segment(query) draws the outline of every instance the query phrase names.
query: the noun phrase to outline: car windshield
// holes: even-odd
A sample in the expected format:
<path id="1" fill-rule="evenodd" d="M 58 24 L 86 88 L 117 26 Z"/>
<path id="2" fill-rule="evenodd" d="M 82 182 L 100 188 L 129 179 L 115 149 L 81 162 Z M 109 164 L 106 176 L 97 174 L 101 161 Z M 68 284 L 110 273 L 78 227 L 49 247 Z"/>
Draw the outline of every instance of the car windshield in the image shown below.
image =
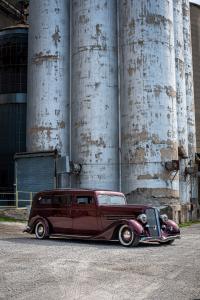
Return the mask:
<path id="1" fill-rule="evenodd" d="M 99 205 L 126 205 L 126 201 L 124 196 L 119 195 L 115 195 L 101 194 L 102 195 L 98 195 L 98 201 Z"/>

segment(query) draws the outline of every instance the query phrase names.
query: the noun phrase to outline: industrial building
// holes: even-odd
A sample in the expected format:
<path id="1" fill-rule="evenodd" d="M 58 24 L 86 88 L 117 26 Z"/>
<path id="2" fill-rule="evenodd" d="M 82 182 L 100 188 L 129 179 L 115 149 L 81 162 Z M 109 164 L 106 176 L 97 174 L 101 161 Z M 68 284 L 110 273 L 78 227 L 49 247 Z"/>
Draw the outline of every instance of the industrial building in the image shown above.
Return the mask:
<path id="1" fill-rule="evenodd" d="M 0 189 L 31 192 L 56 187 L 77 187 L 119 190 L 125 193 L 129 203 L 147 203 L 169 209 L 178 222 L 199 218 L 198 178 L 200 157 L 200 135 L 199 118 L 200 96 L 199 92 L 200 64 L 200 7 L 196 4 L 190 4 L 188 0 L 84 0 L 30 0 L 28 5 L 27 1 L 10 1 L 0 0 L 0 28 L 0 184 Z"/>

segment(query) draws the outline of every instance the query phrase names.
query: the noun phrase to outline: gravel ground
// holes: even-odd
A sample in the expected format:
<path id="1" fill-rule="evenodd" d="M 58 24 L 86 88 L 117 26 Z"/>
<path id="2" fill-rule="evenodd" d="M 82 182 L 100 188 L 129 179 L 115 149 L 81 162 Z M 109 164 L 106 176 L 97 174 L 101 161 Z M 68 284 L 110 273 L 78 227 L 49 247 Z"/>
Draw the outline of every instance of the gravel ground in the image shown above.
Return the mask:
<path id="1" fill-rule="evenodd" d="M 154 244 L 148 245 L 141 245 L 136 248 L 124 248 L 116 243 L 100 242 L 72 241 L 64 239 L 52 238 L 48 240 L 38 241 L 32 236 L 21 233 L 24 224 L 0 223 L 0 299 L 14 299 L 35 300 L 46 299 L 50 300 L 69 299 L 94 300 L 99 299 L 130 299 L 139 300 L 146 299 L 151 300 L 200 299 L 200 224 L 182 229 L 182 239 L 177 241 L 171 246 L 158 245 Z"/>

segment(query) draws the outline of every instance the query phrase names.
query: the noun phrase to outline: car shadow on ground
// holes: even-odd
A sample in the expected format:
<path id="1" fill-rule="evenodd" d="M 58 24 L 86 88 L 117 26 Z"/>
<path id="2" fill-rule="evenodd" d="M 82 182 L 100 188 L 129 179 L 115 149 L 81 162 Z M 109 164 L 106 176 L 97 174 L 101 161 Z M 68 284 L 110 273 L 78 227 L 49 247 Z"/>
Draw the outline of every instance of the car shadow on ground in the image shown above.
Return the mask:
<path id="1" fill-rule="evenodd" d="M 24 236 L 17 237 L 13 236 L 11 237 L 6 237 L 2 239 L 0 237 L 0 240 L 2 240 L 13 243 L 25 244 L 43 246 L 58 246 L 62 247 L 65 246 L 69 247 L 78 245 L 77 246 L 77 247 L 81 246 L 94 247 L 104 247 L 112 248 L 117 249 L 115 248 L 123 249 L 127 248 L 120 245 L 118 241 L 111 241 L 97 240 L 69 239 L 65 237 L 51 237 L 47 239 L 41 240 L 36 239 L 34 236 Z M 136 247 L 129 247 L 134 249 L 139 248 L 151 248 L 167 246 L 175 246 L 173 245 L 168 245 L 156 243 L 150 243 L 144 242 L 146 243 L 141 243 Z"/>

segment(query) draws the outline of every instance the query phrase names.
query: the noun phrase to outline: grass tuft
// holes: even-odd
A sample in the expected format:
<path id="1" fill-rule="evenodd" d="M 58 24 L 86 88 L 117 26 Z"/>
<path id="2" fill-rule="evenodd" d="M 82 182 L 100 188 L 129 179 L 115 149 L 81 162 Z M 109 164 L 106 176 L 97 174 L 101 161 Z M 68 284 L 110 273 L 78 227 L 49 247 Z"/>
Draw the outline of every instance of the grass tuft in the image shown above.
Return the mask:
<path id="1" fill-rule="evenodd" d="M 16 219 L 12 217 L 2 216 L 4 217 L 0 216 L 0 222 L 17 222 L 26 223 L 26 221 L 18 219 Z"/>
<path id="2" fill-rule="evenodd" d="M 186 227 L 190 226 L 194 224 L 200 224 L 200 221 L 190 221 L 188 222 L 187 222 L 179 224 L 179 227 Z"/>

